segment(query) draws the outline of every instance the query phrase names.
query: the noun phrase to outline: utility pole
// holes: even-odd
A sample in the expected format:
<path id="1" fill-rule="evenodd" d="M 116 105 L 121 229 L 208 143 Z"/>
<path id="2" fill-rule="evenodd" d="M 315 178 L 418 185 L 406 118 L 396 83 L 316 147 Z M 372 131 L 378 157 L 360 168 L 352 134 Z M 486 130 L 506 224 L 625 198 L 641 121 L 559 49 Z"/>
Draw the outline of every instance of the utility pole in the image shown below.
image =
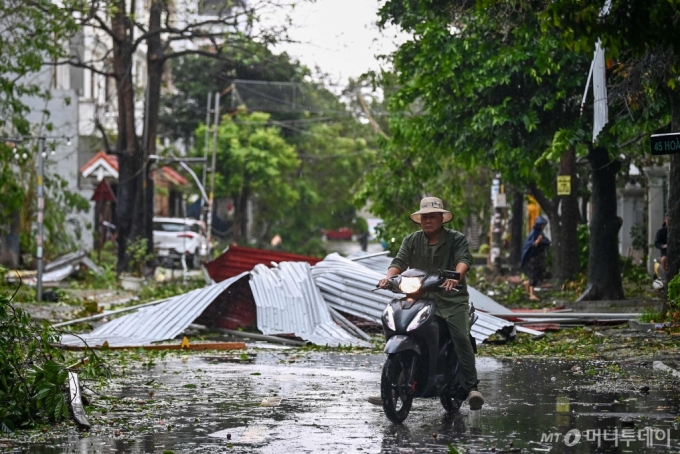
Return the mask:
<path id="1" fill-rule="evenodd" d="M 502 268 L 503 262 L 502 258 L 503 240 L 503 226 L 504 216 L 506 205 L 506 197 L 500 176 L 492 180 L 492 199 L 494 208 L 492 220 L 491 231 L 490 265 L 493 271 L 497 276 L 502 274 Z"/>
<path id="2" fill-rule="evenodd" d="M 208 167 L 207 167 L 209 148 L 210 132 L 211 108 L 212 94 L 210 91 L 207 98 L 206 119 L 205 125 L 206 125 L 205 137 L 204 154 L 204 163 L 202 177 L 202 185 L 204 189 L 207 182 L 207 173 Z M 205 206 L 206 202 L 202 200 L 200 205 L 201 209 L 201 218 L 207 221 Z"/>
<path id="3" fill-rule="evenodd" d="M 43 251 L 44 229 L 43 217 L 44 215 L 44 187 L 43 183 L 44 173 L 45 149 L 45 137 L 39 137 L 38 163 L 37 176 L 37 195 L 38 199 L 37 216 L 38 231 L 37 240 L 37 294 L 36 298 L 38 302 L 42 302 L 43 290 Z"/>
<path id="4" fill-rule="evenodd" d="M 212 237 L 212 227 L 214 199 L 214 190 L 215 180 L 216 162 L 217 142 L 219 118 L 220 107 L 219 103 L 220 99 L 220 92 L 215 93 L 213 136 L 213 149 L 211 169 L 211 177 L 207 221 L 207 230 L 208 244 L 211 245 Z"/>

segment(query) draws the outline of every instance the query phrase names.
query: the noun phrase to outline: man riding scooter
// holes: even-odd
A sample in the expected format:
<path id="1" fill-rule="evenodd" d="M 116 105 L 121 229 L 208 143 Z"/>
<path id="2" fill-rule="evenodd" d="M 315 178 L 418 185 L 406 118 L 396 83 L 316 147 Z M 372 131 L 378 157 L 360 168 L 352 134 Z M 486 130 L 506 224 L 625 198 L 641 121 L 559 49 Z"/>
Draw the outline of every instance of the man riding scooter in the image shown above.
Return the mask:
<path id="1" fill-rule="evenodd" d="M 472 259 L 466 237 L 461 233 L 442 226 L 453 219 L 453 214 L 444 208 L 442 201 L 435 197 L 424 197 L 420 203 L 420 210 L 410 215 L 410 219 L 421 226 L 421 230 L 408 235 L 403 241 L 396 258 L 392 261 L 385 278 L 379 281 L 378 286 L 382 288 L 388 285 L 388 280 L 409 268 L 416 268 L 433 274 L 440 270 L 454 270 L 460 273 L 460 280 L 448 279 L 442 284 L 443 292 L 434 293 L 437 310 L 436 314 L 446 321 L 460 365 L 458 378 L 468 400 L 471 410 L 478 410 L 483 406 L 484 400 L 482 395 L 477 389 L 478 382 L 473 348 L 469 340 L 469 297 L 465 276 L 471 265 Z M 381 396 L 370 396 L 367 401 L 376 405 L 382 405 Z"/>

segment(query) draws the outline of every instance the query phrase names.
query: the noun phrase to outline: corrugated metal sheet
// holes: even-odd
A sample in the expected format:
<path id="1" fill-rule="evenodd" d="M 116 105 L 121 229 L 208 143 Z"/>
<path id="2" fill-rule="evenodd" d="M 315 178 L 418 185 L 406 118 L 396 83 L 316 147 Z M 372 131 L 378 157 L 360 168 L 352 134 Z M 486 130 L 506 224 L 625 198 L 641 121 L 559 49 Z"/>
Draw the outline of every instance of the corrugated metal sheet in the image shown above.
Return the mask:
<path id="1" fill-rule="evenodd" d="M 309 264 L 305 262 L 283 262 L 271 270 L 263 265 L 256 265 L 251 274 L 250 286 L 257 306 L 257 321 L 258 329 L 267 335 L 292 334 L 319 345 L 344 345 L 369 346 L 368 343 L 351 335 L 333 321 L 323 298 L 312 278 Z"/>
<path id="2" fill-rule="evenodd" d="M 204 264 L 211 278 L 217 282 L 219 282 L 245 272 L 252 270 L 256 265 L 261 264 L 271 267 L 273 262 L 277 263 L 284 262 L 306 262 L 313 265 L 319 262 L 319 258 L 310 257 L 288 253 L 235 246 L 230 246 L 229 249 L 213 261 Z"/>
<path id="3" fill-rule="evenodd" d="M 497 317 L 492 316 L 483 312 L 479 312 L 474 313 L 478 316 L 476 323 L 472 326 L 471 333 L 477 344 L 481 344 L 485 340 L 489 338 L 492 334 L 501 333 L 506 337 L 513 338 L 516 334 L 514 323 Z"/>
<path id="4" fill-rule="evenodd" d="M 608 121 L 608 110 L 606 80 L 605 52 L 601 45 L 601 40 L 598 39 L 594 55 L 593 66 L 593 90 L 594 100 L 593 137 L 592 139 L 594 143 L 600 132 L 604 127 Z"/>
<path id="5" fill-rule="evenodd" d="M 212 304 L 207 307 L 194 323 L 201 325 L 231 330 L 236 330 L 240 328 L 257 328 L 257 309 L 251 289 L 249 285 L 248 279 L 242 279 L 235 282 L 219 296 Z"/>
<path id="6" fill-rule="evenodd" d="M 393 259 L 392 257 L 389 257 L 389 250 L 375 254 L 355 253 L 347 257 L 350 260 L 359 263 L 363 266 L 384 275 L 387 271 Z"/>
<path id="7" fill-rule="evenodd" d="M 46 264 L 42 278 L 44 284 L 53 284 L 61 281 L 80 269 L 81 264 L 85 265 L 97 274 L 101 274 L 101 269 L 88 257 L 85 251 L 80 250 L 75 252 L 64 255 Z M 37 285 L 37 278 L 35 274 L 22 280 L 25 284 L 33 286 Z M 7 277 L 10 282 L 17 280 L 15 273 L 8 273 Z"/>
<path id="8" fill-rule="evenodd" d="M 337 310 L 373 321 L 380 324 L 382 312 L 387 304 L 395 297 L 394 293 L 384 290 L 373 291 L 377 282 L 386 274 L 363 266 L 362 260 L 350 260 L 335 253 L 330 255 L 313 267 L 312 275 L 324 298 L 329 305 Z M 513 329 L 514 323 L 478 311 L 478 322 L 472 327 L 471 333 L 479 345 L 492 334 L 501 331 L 514 334 Z"/>
<path id="9" fill-rule="evenodd" d="M 90 333 L 79 336 L 67 335 L 62 335 L 61 342 L 68 345 L 83 345 L 83 341 L 92 346 L 98 346 L 107 341 L 110 346 L 133 345 L 144 345 L 154 342 L 172 339 L 180 334 L 220 295 L 231 285 L 248 274 L 243 273 L 228 280 L 183 294 L 157 305 L 142 308 L 138 311 L 118 318 L 101 326 Z"/>
<path id="10" fill-rule="evenodd" d="M 392 292 L 381 290 L 371 292 L 375 287 L 378 280 L 384 277 L 384 273 L 377 272 L 363 266 L 357 262 L 352 261 L 335 253 L 328 256 L 312 268 L 312 275 L 327 304 L 337 310 L 381 324 L 381 314 L 385 307 L 395 296 Z"/>
<path id="11" fill-rule="evenodd" d="M 394 258 L 388 256 L 388 252 L 386 251 L 381 253 L 368 255 L 356 254 L 348 256 L 348 259 L 379 273 L 384 276 Z M 470 301 L 474 304 L 475 308 L 488 312 L 495 313 L 512 313 L 512 311 L 504 306 L 498 303 L 488 296 L 468 285 L 468 291 L 470 295 Z"/>

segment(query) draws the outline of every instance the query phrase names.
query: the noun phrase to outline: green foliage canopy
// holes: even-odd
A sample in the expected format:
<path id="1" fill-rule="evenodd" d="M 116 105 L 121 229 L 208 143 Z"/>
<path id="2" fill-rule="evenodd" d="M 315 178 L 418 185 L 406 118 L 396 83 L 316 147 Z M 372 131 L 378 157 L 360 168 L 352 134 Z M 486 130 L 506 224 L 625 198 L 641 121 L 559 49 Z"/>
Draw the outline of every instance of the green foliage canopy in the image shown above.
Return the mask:
<path id="1" fill-rule="evenodd" d="M 495 173 L 500 173 L 505 181 L 519 188 L 535 183 L 549 197 L 555 194 L 554 183 L 559 159 L 565 148 L 576 147 L 587 134 L 587 118 L 579 115 L 579 103 L 590 62 L 589 57 L 561 48 L 558 33 L 541 33 L 538 12 L 530 7 L 512 9 L 511 2 L 499 2 L 486 8 L 477 8 L 465 2 L 457 2 L 453 5 L 434 1 L 415 2 L 390 0 L 380 10 L 381 24 L 394 23 L 413 36 L 392 55 L 396 76 L 396 92 L 389 97 L 391 139 L 387 142 L 379 164 L 368 178 L 364 198 L 371 201 L 393 232 L 387 236 L 402 236 L 410 227 L 405 215 L 416 206 L 419 198 L 426 193 L 440 195 L 452 204 L 451 208 L 463 215 L 455 226 L 460 226 L 472 205 L 476 211 L 484 207 L 482 195 L 474 196 Z"/>
<path id="2" fill-rule="evenodd" d="M 55 61 L 64 56 L 68 47 L 63 45 L 77 29 L 77 21 L 71 13 L 78 1 L 68 0 L 56 3 L 50 0 L 3 0 L 0 4 L 0 66 L 2 70 L 0 74 L 0 130 L 7 134 L 18 132 L 22 134 L 29 134 L 29 124 L 25 117 L 28 108 L 21 99 L 26 96 L 49 96 L 49 94 L 31 78 L 27 76 L 43 69 L 44 62 Z"/>
<path id="3" fill-rule="evenodd" d="M 299 196 L 293 185 L 294 172 L 300 164 L 294 148 L 281 137 L 279 128 L 268 125 L 269 115 L 264 113 L 242 114 L 235 119 L 229 115 L 225 115 L 218 127 L 215 190 L 216 197 L 232 197 L 237 205 L 247 197 L 254 196 L 258 204 L 258 211 L 265 213 L 268 219 L 277 220 L 282 218 L 287 210 L 294 206 Z M 200 125 L 196 132 L 196 155 L 203 155 L 205 131 L 205 125 Z M 244 206 L 237 206 L 237 210 L 246 210 Z"/>

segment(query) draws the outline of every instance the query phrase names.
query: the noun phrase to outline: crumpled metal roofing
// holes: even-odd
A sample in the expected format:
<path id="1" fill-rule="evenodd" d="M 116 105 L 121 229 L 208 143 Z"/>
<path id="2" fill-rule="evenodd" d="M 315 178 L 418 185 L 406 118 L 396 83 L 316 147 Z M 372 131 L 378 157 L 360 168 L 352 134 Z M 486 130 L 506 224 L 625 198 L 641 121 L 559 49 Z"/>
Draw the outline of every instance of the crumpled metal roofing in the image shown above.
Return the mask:
<path id="1" fill-rule="evenodd" d="M 267 335 L 292 334 L 318 345 L 351 345 L 368 347 L 368 343 L 351 335 L 333 321 L 325 301 L 312 278 L 309 264 L 305 262 L 282 262 L 272 270 L 264 265 L 256 265 L 251 274 L 250 286 L 257 306 L 257 321 L 258 329 Z"/>
<path id="2" fill-rule="evenodd" d="M 348 256 L 348 259 L 380 273 L 382 276 L 386 273 L 393 258 L 388 256 L 388 251 L 375 254 L 356 253 Z M 504 306 L 498 303 L 488 296 L 468 285 L 468 291 L 470 295 L 470 299 L 476 308 L 486 312 L 499 314 L 506 313 L 512 313 L 512 311 Z"/>
<path id="3" fill-rule="evenodd" d="M 327 304 L 337 310 L 381 324 L 381 316 L 385 307 L 396 295 L 388 290 L 378 290 L 371 292 L 384 274 L 367 268 L 358 263 L 334 253 L 329 255 L 322 261 L 316 264 L 312 269 L 312 275 L 316 284 L 319 288 Z"/>
<path id="4" fill-rule="evenodd" d="M 81 263 L 85 264 L 89 268 L 98 274 L 101 273 L 101 269 L 89 258 L 84 250 L 80 250 L 75 252 L 64 255 L 46 264 L 45 269 L 46 272 L 68 265 L 77 265 Z"/>
<path id="5" fill-rule="evenodd" d="M 346 257 L 350 260 L 359 263 L 363 266 L 384 275 L 387 271 L 393 259 L 393 258 L 389 256 L 389 251 L 386 251 L 373 254 L 368 254 L 365 252 L 356 252 Z"/>
<path id="6" fill-rule="evenodd" d="M 97 274 L 101 274 L 102 270 L 89 258 L 84 250 L 80 250 L 75 252 L 64 255 L 46 264 L 44 270 L 42 277 L 42 281 L 46 284 L 59 282 L 72 274 L 79 269 L 81 264 L 85 265 Z M 31 275 L 22 273 L 24 284 L 33 286 L 37 285 L 37 277 L 35 272 L 30 272 Z M 9 272 L 6 276 L 7 282 L 13 282 L 19 279 L 14 272 Z"/>
<path id="7" fill-rule="evenodd" d="M 386 290 L 374 290 L 378 280 L 385 276 L 385 271 L 379 272 L 363 266 L 363 262 L 367 261 L 373 264 L 389 262 L 381 256 L 371 257 L 364 260 L 360 258 L 348 259 L 335 253 L 328 256 L 312 268 L 312 275 L 324 298 L 329 305 L 337 310 L 376 322 L 381 324 L 381 315 L 386 305 L 395 298 L 395 294 Z M 476 323 L 472 326 L 471 333 L 478 345 L 494 333 L 501 332 L 509 336 L 514 336 L 514 323 L 480 312 L 476 312 L 478 318 Z"/>
<path id="8" fill-rule="evenodd" d="M 239 273 L 252 270 L 257 264 L 263 264 L 271 267 L 274 263 L 289 262 L 306 262 L 313 265 L 321 260 L 317 258 L 304 256 L 277 251 L 264 250 L 246 247 L 234 246 L 230 246 L 226 251 L 213 261 L 206 263 L 205 267 L 212 279 L 218 282 L 239 274 Z"/>
<path id="9" fill-rule="evenodd" d="M 111 346 L 128 346 L 145 345 L 155 342 L 172 339 L 180 334 L 221 294 L 230 286 L 249 273 L 243 273 L 230 279 L 174 297 L 167 301 L 153 306 L 144 307 L 133 313 L 115 319 L 97 328 L 90 333 L 77 336 L 67 334 L 62 336 L 61 343 L 67 345 L 84 345 L 85 341 L 90 346 L 100 346 L 107 342 Z"/>

